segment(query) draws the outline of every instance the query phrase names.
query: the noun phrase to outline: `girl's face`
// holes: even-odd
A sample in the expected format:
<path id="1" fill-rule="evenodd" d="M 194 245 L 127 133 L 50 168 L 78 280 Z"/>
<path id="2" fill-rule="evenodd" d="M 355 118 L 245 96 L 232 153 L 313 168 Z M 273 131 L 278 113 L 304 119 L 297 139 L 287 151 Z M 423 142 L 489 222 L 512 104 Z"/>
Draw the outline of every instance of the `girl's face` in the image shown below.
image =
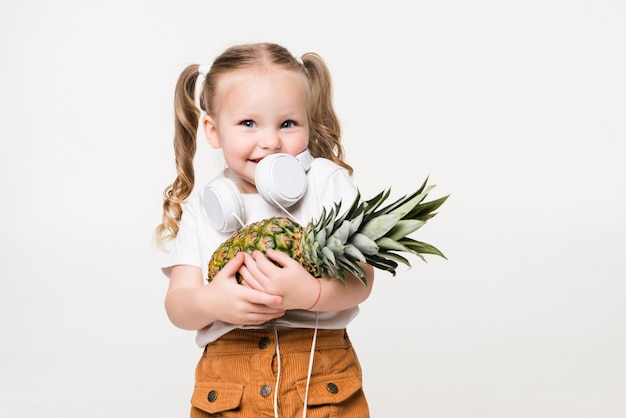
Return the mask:
<path id="1" fill-rule="evenodd" d="M 207 139 L 212 147 L 221 148 L 227 165 L 238 178 L 238 187 L 242 193 L 256 193 L 254 178 L 257 164 L 262 158 L 275 153 L 285 153 L 295 156 L 308 148 L 309 136 L 306 101 L 306 81 L 302 74 L 273 66 L 268 68 L 238 70 L 220 76 L 217 86 L 215 100 L 214 115 L 203 117 L 203 126 Z"/>

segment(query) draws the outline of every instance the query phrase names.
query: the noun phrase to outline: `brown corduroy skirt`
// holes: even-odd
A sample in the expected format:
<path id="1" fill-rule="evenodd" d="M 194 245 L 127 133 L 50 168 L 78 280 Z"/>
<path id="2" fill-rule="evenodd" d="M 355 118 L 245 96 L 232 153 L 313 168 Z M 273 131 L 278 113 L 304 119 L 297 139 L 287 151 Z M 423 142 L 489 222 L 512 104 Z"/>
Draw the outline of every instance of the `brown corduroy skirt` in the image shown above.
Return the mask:
<path id="1" fill-rule="evenodd" d="M 207 346 L 197 366 L 195 387 L 192 399 L 191 418 L 224 417 L 256 418 L 265 417 L 274 418 L 276 382 L 278 378 L 277 411 L 280 418 L 301 417 L 303 412 L 313 332 L 310 328 L 278 330 L 278 351 L 275 330 L 233 330 Z M 325 330 L 318 330 L 307 402 L 307 418 L 337 417 L 364 418 L 369 417 L 368 405 L 362 388 L 362 376 L 359 361 L 345 330 Z"/>

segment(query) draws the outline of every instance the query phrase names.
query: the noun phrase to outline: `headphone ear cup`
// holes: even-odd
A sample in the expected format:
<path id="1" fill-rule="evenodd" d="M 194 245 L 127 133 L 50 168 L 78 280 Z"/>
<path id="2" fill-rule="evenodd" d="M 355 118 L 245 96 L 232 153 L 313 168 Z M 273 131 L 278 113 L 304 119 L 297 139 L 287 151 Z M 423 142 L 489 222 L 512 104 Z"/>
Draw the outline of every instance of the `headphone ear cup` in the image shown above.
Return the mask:
<path id="1" fill-rule="evenodd" d="M 220 178 L 209 183 L 205 188 L 203 195 L 203 204 L 213 228 L 220 232 L 225 233 L 233 232 L 238 229 L 240 225 L 238 219 L 244 221 L 245 217 L 245 213 L 243 199 L 235 183 L 231 180 L 227 178 Z"/>
<path id="2" fill-rule="evenodd" d="M 255 182 L 257 190 L 268 203 L 274 206 L 279 206 L 285 208 L 291 207 L 300 200 L 306 191 L 307 185 L 307 179 L 305 170 L 300 162 L 294 157 L 288 154 L 280 153 L 276 153 L 263 158 L 258 164 L 255 173 Z"/>

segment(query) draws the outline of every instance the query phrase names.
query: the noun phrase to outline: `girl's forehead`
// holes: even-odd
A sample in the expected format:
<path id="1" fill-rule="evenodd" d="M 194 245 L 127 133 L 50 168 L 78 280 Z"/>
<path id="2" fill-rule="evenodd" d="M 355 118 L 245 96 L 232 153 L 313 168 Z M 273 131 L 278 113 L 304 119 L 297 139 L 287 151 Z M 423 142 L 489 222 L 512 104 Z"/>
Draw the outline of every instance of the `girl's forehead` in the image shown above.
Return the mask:
<path id="1" fill-rule="evenodd" d="M 222 74 L 217 82 L 213 103 L 214 113 L 229 112 L 243 113 L 256 111 L 260 109 L 279 108 L 298 109 L 302 110 L 308 108 L 309 104 L 308 96 L 310 96 L 308 82 L 304 74 L 297 71 L 275 66 L 271 67 L 239 69 Z"/>
<path id="2" fill-rule="evenodd" d="M 285 83 L 301 82 L 303 90 L 307 88 L 307 84 L 305 76 L 300 72 L 273 65 L 268 66 L 264 65 L 234 70 L 221 74 L 217 80 L 217 90 L 218 94 L 237 87 L 245 87 L 268 82 L 280 84 Z"/>

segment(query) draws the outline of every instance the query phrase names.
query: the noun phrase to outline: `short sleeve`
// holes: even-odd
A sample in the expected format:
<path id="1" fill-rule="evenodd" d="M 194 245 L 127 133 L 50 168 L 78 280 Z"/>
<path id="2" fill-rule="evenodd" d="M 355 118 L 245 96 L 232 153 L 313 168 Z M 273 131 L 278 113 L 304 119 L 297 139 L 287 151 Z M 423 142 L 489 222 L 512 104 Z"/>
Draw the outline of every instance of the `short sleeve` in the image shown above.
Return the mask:
<path id="1" fill-rule="evenodd" d="M 358 194 L 357 188 L 347 170 L 326 159 L 318 158 L 314 160 L 316 173 L 313 186 L 317 197 L 317 203 L 329 210 L 333 208 L 335 204 L 341 202 L 341 212 L 347 211 Z"/>
<path id="2" fill-rule="evenodd" d="M 196 196 L 185 205 L 174 247 L 162 268 L 164 274 L 169 277 L 173 266 L 182 264 L 201 267 L 201 263 L 199 247 L 198 226 L 198 197 Z"/>

